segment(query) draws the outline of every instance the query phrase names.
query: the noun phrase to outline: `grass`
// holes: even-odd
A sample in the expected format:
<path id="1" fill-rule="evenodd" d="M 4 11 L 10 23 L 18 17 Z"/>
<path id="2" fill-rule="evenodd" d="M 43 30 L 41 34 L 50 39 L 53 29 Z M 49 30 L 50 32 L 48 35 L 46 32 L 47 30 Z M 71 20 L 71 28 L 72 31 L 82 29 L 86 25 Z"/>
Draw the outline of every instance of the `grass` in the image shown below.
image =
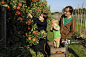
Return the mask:
<path id="1" fill-rule="evenodd" d="M 83 47 L 81 44 L 70 44 L 68 45 L 68 54 L 69 54 L 69 57 L 86 57 L 86 52 L 85 52 L 86 51 L 86 48 Z M 50 42 L 53 42 L 53 32 L 50 32 L 50 28 L 51 28 L 51 23 L 50 23 L 47 28 L 48 31 L 47 38 Z M 74 39 L 71 36 L 70 41 Z M 77 27 L 76 27 L 77 28 Z M 83 28 L 82 29 L 83 29 Z M 77 30 L 77 29 L 76 30 Z"/>

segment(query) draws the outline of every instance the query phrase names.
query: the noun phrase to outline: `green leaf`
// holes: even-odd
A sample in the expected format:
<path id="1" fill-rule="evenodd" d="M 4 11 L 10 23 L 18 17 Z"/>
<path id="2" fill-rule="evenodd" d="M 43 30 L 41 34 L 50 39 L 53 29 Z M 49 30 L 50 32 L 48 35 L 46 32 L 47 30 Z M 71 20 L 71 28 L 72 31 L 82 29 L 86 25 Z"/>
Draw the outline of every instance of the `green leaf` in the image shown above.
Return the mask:
<path id="1" fill-rule="evenodd" d="M 8 6 L 9 5 L 5 4 L 1 6 L 8 7 Z"/>

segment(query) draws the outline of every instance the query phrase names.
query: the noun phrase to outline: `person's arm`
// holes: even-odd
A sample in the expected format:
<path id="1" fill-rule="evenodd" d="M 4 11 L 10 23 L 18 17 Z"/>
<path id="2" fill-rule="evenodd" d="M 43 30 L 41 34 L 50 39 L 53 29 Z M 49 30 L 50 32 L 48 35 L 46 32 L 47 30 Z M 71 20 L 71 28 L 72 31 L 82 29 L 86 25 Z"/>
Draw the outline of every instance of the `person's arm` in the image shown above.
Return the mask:
<path id="1" fill-rule="evenodd" d="M 61 28 L 57 28 L 54 26 L 55 31 L 56 30 L 59 30 Z"/>
<path id="2" fill-rule="evenodd" d="M 42 22 L 37 18 L 33 16 L 29 13 L 32 20 L 37 23 L 41 25 L 46 25 L 48 23 L 46 22 Z"/>

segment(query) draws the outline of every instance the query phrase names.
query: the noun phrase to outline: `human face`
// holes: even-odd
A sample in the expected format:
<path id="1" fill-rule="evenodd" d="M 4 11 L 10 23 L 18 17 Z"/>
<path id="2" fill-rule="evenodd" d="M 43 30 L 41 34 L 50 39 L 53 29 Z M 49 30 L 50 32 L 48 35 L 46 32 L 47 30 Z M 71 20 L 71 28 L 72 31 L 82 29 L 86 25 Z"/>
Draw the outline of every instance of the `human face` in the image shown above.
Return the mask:
<path id="1" fill-rule="evenodd" d="M 69 13 L 69 8 L 65 8 L 65 13 L 64 11 L 65 15 L 66 17 L 67 15 L 67 17 L 71 15 L 70 11 Z"/>
<path id="2" fill-rule="evenodd" d="M 57 26 L 57 24 L 56 23 L 52 23 L 52 26 Z"/>
<path id="3" fill-rule="evenodd" d="M 40 14 L 39 19 L 40 21 L 44 21 L 43 14 Z"/>

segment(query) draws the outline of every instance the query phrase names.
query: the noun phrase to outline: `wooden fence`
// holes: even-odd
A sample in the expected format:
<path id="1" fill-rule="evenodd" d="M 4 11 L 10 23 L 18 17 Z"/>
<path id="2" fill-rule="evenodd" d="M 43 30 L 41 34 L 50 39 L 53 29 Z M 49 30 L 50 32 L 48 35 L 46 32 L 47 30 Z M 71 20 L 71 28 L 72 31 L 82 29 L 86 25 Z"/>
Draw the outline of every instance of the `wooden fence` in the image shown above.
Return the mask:
<path id="1" fill-rule="evenodd" d="M 86 38 L 86 32 L 85 34 L 86 30 L 86 11 L 83 11 L 83 8 L 84 2 L 82 5 L 82 9 L 80 10 L 79 11 L 79 7 L 80 5 L 78 3 L 78 13 L 76 13 L 76 27 L 77 29 L 76 30 L 78 31 L 75 31 L 81 35 L 77 37 L 79 37 Z M 72 14 L 73 18 L 75 15 L 75 14 Z M 80 12 L 80 15 L 79 13 Z M 84 12 L 84 13 L 83 14 L 83 12 Z"/>

